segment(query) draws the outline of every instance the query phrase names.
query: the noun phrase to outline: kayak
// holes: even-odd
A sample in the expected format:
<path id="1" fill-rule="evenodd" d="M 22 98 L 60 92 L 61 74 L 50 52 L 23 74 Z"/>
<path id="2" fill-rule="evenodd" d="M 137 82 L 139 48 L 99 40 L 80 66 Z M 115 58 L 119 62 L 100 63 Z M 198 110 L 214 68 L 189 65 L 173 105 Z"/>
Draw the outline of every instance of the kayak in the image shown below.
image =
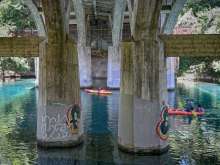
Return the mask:
<path id="1" fill-rule="evenodd" d="M 178 115 L 189 116 L 193 115 L 197 116 L 201 116 L 204 115 L 204 112 L 194 112 L 196 111 L 191 112 L 187 112 L 182 109 L 169 109 L 168 112 L 169 115 Z"/>
<path id="2" fill-rule="evenodd" d="M 108 90 L 101 90 L 89 89 L 85 89 L 86 92 L 89 93 L 93 94 L 106 95 L 112 94 L 112 92 Z"/>

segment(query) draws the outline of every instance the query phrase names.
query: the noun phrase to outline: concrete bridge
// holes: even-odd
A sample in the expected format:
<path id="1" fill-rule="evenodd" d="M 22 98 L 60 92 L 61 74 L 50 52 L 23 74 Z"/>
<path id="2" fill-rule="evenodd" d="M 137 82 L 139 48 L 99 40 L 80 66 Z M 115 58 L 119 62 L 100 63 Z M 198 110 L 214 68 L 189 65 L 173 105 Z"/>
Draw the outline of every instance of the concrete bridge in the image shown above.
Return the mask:
<path id="1" fill-rule="evenodd" d="M 175 56 L 217 56 L 220 51 L 218 47 L 219 39 L 219 35 L 194 35 L 184 36 L 171 34 L 176 22 L 178 16 L 186 0 L 178 0 L 174 1 L 168 0 L 97 0 L 40 0 L 42 1 L 23 0 L 31 11 L 37 25 L 39 37 L 21 38 L 6 38 L 0 39 L 0 56 L 14 56 L 35 57 L 39 55 L 40 67 L 39 76 L 39 101 L 37 125 L 37 138 L 38 144 L 44 147 L 65 147 L 74 146 L 82 143 L 84 134 L 82 122 L 80 122 L 82 118 L 80 104 L 80 85 L 86 87 L 91 85 L 91 47 L 105 49 L 107 45 L 108 57 L 108 86 L 114 88 L 120 85 L 120 102 L 118 133 L 118 143 L 120 148 L 125 151 L 139 153 L 161 153 L 167 151 L 168 147 L 167 139 L 168 135 L 167 119 L 162 117 L 166 116 L 166 112 L 163 107 L 163 102 L 167 101 L 166 68 L 166 57 Z M 101 38 L 92 38 L 93 34 L 98 35 L 98 30 L 101 23 L 106 30 Z M 103 38 L 105 38 L 105 46 L 97 44 Z M 207 49 L 199 49 L 206 44 Z"/>

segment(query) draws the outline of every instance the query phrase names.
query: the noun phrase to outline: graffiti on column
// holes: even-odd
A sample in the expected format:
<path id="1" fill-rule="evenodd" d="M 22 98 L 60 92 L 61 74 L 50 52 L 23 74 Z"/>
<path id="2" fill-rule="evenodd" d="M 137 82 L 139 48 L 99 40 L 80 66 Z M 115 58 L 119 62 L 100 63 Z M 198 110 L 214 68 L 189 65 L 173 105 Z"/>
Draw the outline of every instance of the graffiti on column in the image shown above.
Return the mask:
<path id="1" fill-rule="evenodd" d="M 167 140 L 168 138 L 169 125 L 168 116 L 168 107 L 165 103 L 164 101 L 162 104 L 162 105 L 160 117 L 160 121 L 157 123 L 156 130 L 157 135 L 159 136 L 161 140 Z"/>
<path id="2" fill-rule="evenodd" d="M 66 119 L 67 117 L 66 121 L 67 127 L 68 127 L 70 132 L 73 134 L 77 134 L 79 130 L 80 122 L 80 113 L 81 109 L 79 105 L 77 104 L 70 106 L 67 110 Z"/>

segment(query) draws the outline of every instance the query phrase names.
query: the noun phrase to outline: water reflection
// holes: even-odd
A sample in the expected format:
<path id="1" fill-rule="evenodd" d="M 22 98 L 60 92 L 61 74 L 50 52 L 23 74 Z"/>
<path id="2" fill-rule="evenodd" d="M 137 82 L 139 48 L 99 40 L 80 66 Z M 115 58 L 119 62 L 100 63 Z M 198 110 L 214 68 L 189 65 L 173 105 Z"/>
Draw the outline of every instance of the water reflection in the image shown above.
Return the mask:
<path id="1" fill-rule="evenodd" d="M 202 104 L 206 110 L 206 114 L 202 117 L 179 117 L 175 116 L 170 118 L 171 122 L 170 143 L 171 148 L 170 152 L 173 158 L 179 156 L 179 162 L 182 163 L 187 162 L 191 164 L 195 163 L 198 164 L 220 164 L 220 131 L 219 127 L 220 117 L 220 105 L 219 107 L 220 100 L 216 92 L 220 91 L 220 86 L 212 84 L 206 83 L 189 83 L 186 82 L 178 84 L 178 92 L 177 93 L 178 107 L 183 107 L 184 103 L 187 98 L 193 98 L 196 105 L 197 104 Z"/>
<path id="2" fill-rule="evenodd" d="M 171 127 L 169 143 L 171 148 L 169 152 L 160 156 L 144 156 L 127 154 L 118 150 L 117 141 L 117 127 L 119 103 L 119 92 L 115 91 L 112 96 L 102 97 L 90 95 L 81 91 L 83 113 L 82 118 L 84 126 L 85 138 L 84 144 L 72 149 L 55 149 L 45 150 L 36 147 L 36 91 L 30 89 L 34 86 L 34 81 L 20 81 L 15 83 L 11 83 L 0 87 L 0 164 L 41 164 L 43 165 L 72 164 L 150 164 L 155 165 L 160 164 L 164 165 L 181 164 L 220 164 L 220 94 L 220 86 L 206 83 L 200 83 L 192 84 L 182 83 L 178 85 L 178 90 L 169 94 L 169 103 L 174 106 L 184 106 L 186 98 L 193 98 L 195 103 L 200 103 L 205 107 L 206 111 L 205 116 L 199 118 L 195 117 L 182 117 L 174 116 L 170 118 Z"/>
<path id="3" fill-rule="evenodd" d="M 0 151 L 0 164 L 21 164 L 25 163 L 28 164 L 36 160 L 36 146 L 35 142 L 36 136 L 35 138 L 36 126 L 36 109 L 35 90 L 30 90 L 35 84 L 27 81 L 22 82 L 24 83 L 19 82 L 15 83 L 11 82 L 8 84 L 1 84 L 0 91 Z"/>

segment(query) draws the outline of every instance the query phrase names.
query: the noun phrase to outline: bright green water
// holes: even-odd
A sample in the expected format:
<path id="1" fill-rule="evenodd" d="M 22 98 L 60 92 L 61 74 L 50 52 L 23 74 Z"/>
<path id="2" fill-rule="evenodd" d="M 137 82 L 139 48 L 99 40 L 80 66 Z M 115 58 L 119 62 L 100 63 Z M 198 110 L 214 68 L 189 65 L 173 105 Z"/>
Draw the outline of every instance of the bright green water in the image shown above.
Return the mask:
<path id="1" fill-rule="evenodd" d="M 81 94 L 84 113 L 84 121 L 86 137 L 84 144 L 74 149 L 62 149 L 44 150 L 36 148 L 36 95 L 37 91 L 30 88 L 34 87 L 34 80 L 26 80 L 13 83 L 9 83 L 4 85 L 0 85 L 0 164 L 41 164 L 45 165 L 86 164 L 150 164 L 154 165 L 161 164 L 202 164 L 206 165 L 211 164 L 220 164 L 220 86 L 206 83 L 179 83 L 177 92 L 169 93 L 169 98 L 170 104 L 176 105 L 180 107 L 184 105 L 185 98 L 193 98 L 195 103 L 201 103 L 206 109 L 206 115 L 201 118 L 175 117 L 170 118 L 171 127 L 169 144 L 170 142 L 170 152 L 160 156 L 146 156 L 130 155 L 119 151 L 117 145 L 117 128 L 119 101 L 119 92 L 114 92 L 112 96 L 104 97 L 92 96 L 82 92 Z"/>

